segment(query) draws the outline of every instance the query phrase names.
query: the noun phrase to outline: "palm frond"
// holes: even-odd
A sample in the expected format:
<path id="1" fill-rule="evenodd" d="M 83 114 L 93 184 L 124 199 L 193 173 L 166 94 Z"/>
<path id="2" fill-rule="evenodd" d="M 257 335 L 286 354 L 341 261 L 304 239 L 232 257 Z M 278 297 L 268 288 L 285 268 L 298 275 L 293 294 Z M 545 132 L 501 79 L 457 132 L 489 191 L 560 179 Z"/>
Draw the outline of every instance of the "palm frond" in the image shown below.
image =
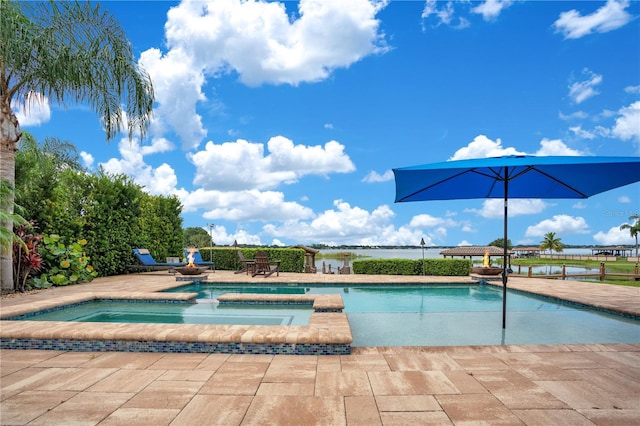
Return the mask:
<path id="1" fill-rule="evenodd" d="M 149 75 L 137 63 L 123 29 L 111 14 L 103 10 L 98 3 L 70 1 L 24 2 L 18 8 L 13 1 L 2 0 L 2 9 L 0 15 L 0 55 L 1 86 L 5 85 L 8 96 L 27 101 L 35 92 L 56 103 L 63 104 L 68 101 L 76 103 L 86 103 L 101 116 L 108 141 L 125 129 L 131 138 L 138 134 L 144 138 L 149 124 L 154 95 L 153 88 Z"/>

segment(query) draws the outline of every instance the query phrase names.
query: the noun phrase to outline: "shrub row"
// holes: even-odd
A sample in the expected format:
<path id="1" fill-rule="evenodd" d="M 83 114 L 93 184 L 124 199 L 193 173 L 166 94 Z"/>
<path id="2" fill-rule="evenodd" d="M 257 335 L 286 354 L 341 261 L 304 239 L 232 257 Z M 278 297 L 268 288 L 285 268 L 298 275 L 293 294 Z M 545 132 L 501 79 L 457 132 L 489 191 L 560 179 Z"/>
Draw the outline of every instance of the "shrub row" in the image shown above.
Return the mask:
<path id="1" fill-rule="evenodd" d="M 388 275 L 419 275 L 444 276 L 466 276 L 470 274 L 471 270 L 471 261 L 467 259 L 436 259 L 431 258 L 423 260 L 399 259 L 387 259 L 353 260 L 353 270 L 355 274 Z"/>
<path id="2" fill-rule="evenodd" d="M 257 251 L 264 251 L 271 260 L 280 260 L 280 272 L 304 272 L 305 250 L 297 248 L 248 248 L 214 247 L 213 249 L 205 248 L 199 250 L 204 261 L 214 261 L 216 269 L 223 270 L 238 270 L 243 267 L 239 258 L 238 252 L 242 252 L 246 259 L 253 259 Z"/>

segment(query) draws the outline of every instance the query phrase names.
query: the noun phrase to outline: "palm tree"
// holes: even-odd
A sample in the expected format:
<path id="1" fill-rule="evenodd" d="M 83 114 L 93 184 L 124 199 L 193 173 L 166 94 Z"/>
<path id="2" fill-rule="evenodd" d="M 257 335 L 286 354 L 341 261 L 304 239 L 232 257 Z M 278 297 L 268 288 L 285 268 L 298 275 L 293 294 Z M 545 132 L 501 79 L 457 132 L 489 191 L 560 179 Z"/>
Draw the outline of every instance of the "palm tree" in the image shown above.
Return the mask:
<path id="1" fill-rule="evenodd" d="M 14 193 L 11 185 L 7 182 L 3 180 L 0 180 L 0 222 L 10 222 L 12 229 L 14 225 L 21 225 L 26 224 L 26 220 L 21 216 L 14 212 L 16 208 L 15 204 L 12 206 L 8 206 L 9 202 L 13 202 L 12 197 Z M 18 236 L 13 233 L 13 229 L 10 230 L 4 227 L 0 227 L 0 245 L 3 249 L 6 247 L 12 248 L 13 243 L 19 241 Z"/>
<path id="2" fill-rule="evenodd" d="M 635 245 L 636 257 L 638 257 L 638 236 L 640 233 L 640 214 L 633 214 L 628 219 L 634 223 L 627 223 L 620 225 L 620 230 L 629 229 L 631 236 L 635 238 Z"/>
<path id="3" fill-rule="evenodd" d="M 69 101 L 87 104 L 100 115 L 108 141 L 126 128 L 130 139 L 138 132 L 143 138 L 148 127 L 154 99 L 152 84 L 148 75 L 135 61 L 131 47 L 122 28 L 112 15 L 100 9 L 99 4 L 73 1 L 25 2 L 0 0 L 0 158 L 0 177 L 13 189 L 15 180 L 15 154 L 22 136 L 18 120 L 12 109 L 12 100 L 22 102 L 27 109 L 32 102 L 50 101 L 63 104 Z M 12 252 L 4 243 L 0 248 L 0 288 L 15 289 L 12 274 Z M 12 214 L 13 198 L 12 193 L 1 207 L 5 218 Z M 1 225 L 12 232 L 12 221 L 4 220 Z"/>
<path id="4" fill-rule="evenodd" d="M 549 250 L 549 252 L 554 251 L 559 253 L 563 251 L 563 245 L 560 238 L 556 238 L 555 232 L 550 232 L 545 235 L 543 240 L 540 244 L 540 250 L 542 251 Z"/>

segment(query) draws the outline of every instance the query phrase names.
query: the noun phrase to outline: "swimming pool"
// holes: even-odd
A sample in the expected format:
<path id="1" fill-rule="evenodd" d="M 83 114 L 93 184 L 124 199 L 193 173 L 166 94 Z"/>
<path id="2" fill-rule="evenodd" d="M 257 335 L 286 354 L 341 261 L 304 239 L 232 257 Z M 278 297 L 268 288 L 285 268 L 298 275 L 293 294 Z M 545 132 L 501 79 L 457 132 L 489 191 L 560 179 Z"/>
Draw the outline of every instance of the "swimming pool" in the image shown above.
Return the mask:
<path id="1" fill-rule="evenodd" d="M 27 315 L 20 319 L 39 321 L 111 322 L 122 323 L 200 324 L 233 325 L 307 325 L 311 314 L 313 310 L 311 306 L 289 305 L 284 306 L 255 304 L 249 305 L 236 304 L 232 305 L 221 305 L 210 299 L 206 299 L 198 303 L 179 303 L 110 301 L 94 300 L 73 305 Z"/>
<path id="2" fill-rule="evenodd" d="M 509 290 L 507 314 L 507 328 L 503 330 L 501 326 L 502 306 L 502 288 L 482 284 L 460 285 L 308 285 L 243 286 L 202 283 L 178 287 L 170 291 L 197 292 L 198 298 L 211 299 L 221 294 L 233 292 L 303 292 L 309 294 L 338 294 L 342 296 L 354 339 L 351 346 L 445 346 L 462 345 L 638 343 L 640 339 L 640 320 L 516 291 Z"/>

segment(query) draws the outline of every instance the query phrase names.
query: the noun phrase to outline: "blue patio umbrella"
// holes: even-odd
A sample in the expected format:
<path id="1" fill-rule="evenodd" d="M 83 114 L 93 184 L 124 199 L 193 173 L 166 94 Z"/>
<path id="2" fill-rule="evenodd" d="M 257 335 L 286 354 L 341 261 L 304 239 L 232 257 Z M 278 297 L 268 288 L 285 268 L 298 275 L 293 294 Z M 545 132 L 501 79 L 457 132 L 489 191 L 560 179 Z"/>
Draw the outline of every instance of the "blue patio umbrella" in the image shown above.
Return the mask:
<path id="1" fill-rule="evenodd" d="M 508 198 L 534 198 L 555 199 L 586 198 L 619 187 L 640 181 L 640 157 L 520 156 L 506 156 L 500 157 L 451 161 L 393 169 L 396 186 L 396 202 L 438 200 L 504 198 L 504 250 L 502 282 L 503 286 L 503 328 L 506 328 L 507 254 L 508 228 Z"/>

